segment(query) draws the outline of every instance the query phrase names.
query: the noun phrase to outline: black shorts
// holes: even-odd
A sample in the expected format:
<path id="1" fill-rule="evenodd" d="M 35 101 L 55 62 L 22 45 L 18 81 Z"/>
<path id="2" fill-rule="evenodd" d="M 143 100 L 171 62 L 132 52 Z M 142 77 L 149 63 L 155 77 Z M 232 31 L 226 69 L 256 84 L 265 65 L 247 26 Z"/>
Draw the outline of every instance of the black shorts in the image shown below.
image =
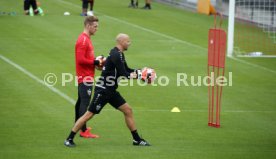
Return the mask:
<path id="1" fill-rule="evenodd" d="M 24 0 L 24 10 L 29 10 L 30 8 L 31 5 L 34 11 L 35 9 L 36 11 L 37 7 L 36 0 Z"/>
<path id="2" fill-rule="evenodd" d="M 96 87 L 95 90 L 93 98 L 88 109 L 91 112 L 95 114 L 99 114 L 103 107 L 108 103 L 113 106 L 113 107 L 117 109 L 121 106 L 126 103 L 125 99 L 121 96 L 119 92 L 115 90 L 101 89 L 103 88 Z"/>
<path id="3" fill-rule="evenodd" d="M 77 101 L 75 105 L 76 119 L 76 120 L 80 117 L 86 112 L 89 105 L 90 104 L 91 96 L 93 88 L 93 84 L 92 82 L 89 82 L 85 83 L 80 83 L 78 86 L 78 97 Z"/>

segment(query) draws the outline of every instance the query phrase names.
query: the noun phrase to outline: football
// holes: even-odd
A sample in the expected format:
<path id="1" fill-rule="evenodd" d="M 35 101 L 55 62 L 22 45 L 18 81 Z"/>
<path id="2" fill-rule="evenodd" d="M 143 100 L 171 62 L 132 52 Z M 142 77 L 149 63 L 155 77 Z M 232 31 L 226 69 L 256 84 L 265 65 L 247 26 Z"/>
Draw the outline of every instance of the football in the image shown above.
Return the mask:
<path id="1" fill-rule="evenodd" d="M 146 67 L 142 69 L 141 74 L 141 80 L 146 82 L 150 84 L 151 83 L 155 80 L 157 76 L 156 77 L 156 73 L 154 69 L 152 68 L 148 68 Z"/>
<path id="2" fill-rule="evenodd" d="M 65 17 L 66 16 L 69 16 L 70 14 L 70 12 L 64 12 Z"/>

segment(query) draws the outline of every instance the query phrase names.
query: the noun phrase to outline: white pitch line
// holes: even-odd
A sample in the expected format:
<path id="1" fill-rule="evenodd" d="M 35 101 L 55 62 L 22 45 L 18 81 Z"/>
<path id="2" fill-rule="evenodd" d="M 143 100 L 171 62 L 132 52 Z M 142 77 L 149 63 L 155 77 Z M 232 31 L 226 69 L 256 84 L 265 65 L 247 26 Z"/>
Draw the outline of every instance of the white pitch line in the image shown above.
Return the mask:
<path id="1" fill-rule="evenodd" d="M 75 104 L 75 100 L 71 98 L 67 95 L 62 92 L 58 89 L 52 86 L 47 85 L 44 81 L 40 79 L 36 76 L 19 65 L 10 60 L 2 55 L 0 55 L 0 58 L 4 61 L 13 66 L 17 69 L 25 74 L 37 82 L 45 86 L 51 90 L 53 92 L 57 94 L 69 102 L 69 103 L 74 104 Z"/>
<path id="2" fill-rule="evenodd" d="M 123 23 L 128 25 L 153 34 L 173 40 L 180 43 L 186 44 L 193 47 L 201 49 L 204 51 L 207 51 L 207 48 L 205 48 L 196 44 L 191 43 L 174 37 L 152 30 L 146 28 L 132 23 L 130 23 L 126 21 L 113 17 L 107 15 L 99 12 L 96 12 L 103 15 L 108 18 L 118 22 Z M 276 73 L 276 71 L 259 65 L 255 64 L 239 59 L 232 57 L 228 57 L 234 60 L 243 64 L 249 65 L 258 68 L 265 70 L 269 72 Z M 62 1 L 64 0 L 59 0 L 59 2 L 76 7 L 77 8 L 81 8 L 80 6 L 70 2 Z"/>
<path id="3" fill-rule="evenodd" d="M 244 64 L 248 64 L 247 65 L 262 69 L 263 70 L 276 74 L 276 71 L 262 66 L 248 62 L 234 57 L 229 57 L 229 58 Z"/>
<path id="4" fill-rule="evenodd" d="M 276 58 L 276 55 L 264 55 L 258 56 L 244 55 L 237 55 L 237 57 L 246 58 Z"/>

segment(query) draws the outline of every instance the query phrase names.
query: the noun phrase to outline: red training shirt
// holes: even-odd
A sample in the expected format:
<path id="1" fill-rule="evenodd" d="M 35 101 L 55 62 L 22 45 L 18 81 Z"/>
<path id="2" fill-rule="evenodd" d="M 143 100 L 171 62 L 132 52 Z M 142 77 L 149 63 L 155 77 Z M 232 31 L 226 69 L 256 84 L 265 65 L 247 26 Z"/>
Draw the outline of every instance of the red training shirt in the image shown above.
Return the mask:
<path id="1" fill-rule="evenodd" d="M 87 34 L 83 33 L 81 34 L 80 34 L 76 42 L 75 47 L 75 55 L 76 69 L 76 73 L 78 77 L 78 82 L 79 84 L 85 82 L 93 82 L 94 80 L 95 70 L 94 61 L 95 57 L 94 52 L 94 48 L 91 41 L 89 36 Z"/>

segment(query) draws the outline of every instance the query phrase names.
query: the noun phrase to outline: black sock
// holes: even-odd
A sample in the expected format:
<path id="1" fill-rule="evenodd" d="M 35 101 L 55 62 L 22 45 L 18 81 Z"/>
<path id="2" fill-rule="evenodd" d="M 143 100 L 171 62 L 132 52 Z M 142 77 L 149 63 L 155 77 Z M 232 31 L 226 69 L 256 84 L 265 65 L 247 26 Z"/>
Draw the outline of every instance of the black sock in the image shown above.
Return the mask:
<path id="1" fill-rule="evenodd" d="M 134 140 L 136 141 L 140 141 L 141 139 L 137 131 L 138 130 L 133 130 L 135 131 L 131 131 L 131 133 L 133 137 Z"/>
<path id="2" fill-rule="evenodd" d="M 76 134 L 75 132 L 71 131 L 67 139 L 68 140 L 73 140 Z"/>
<path id="3" fill-rule="evenodd" d="M 131 4 L 134 5 L 134 0 L 131 0 Z"/>
<path id="4" fill-rule="evenodd" d="M 40 11 L 36 10 L 34 12 L 35 15 L 39 14 L 39 12 Z"/>
<path id="5" fill-rule="evenodd" d="M 87 128 L 85 123 L 81 129 L 84 133 L 87 129 Z"/>

